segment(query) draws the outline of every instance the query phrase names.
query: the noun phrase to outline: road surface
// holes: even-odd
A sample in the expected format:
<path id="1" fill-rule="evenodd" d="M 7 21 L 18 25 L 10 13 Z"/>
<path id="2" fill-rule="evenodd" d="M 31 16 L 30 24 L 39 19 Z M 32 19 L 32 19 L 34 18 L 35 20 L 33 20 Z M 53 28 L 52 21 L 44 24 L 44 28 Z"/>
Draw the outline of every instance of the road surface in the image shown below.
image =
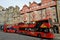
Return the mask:
<path id="1" fill-rule="evenodd" d="M 42 40 L 40 38 L 32 37 L 24 35 L 17 34 L 13 33 L 5 33 L 0 31 L 0 40 Z M 60 34 L 56 34 L 56 36 L 54 40 L 60 40 Z M 46 40 L 45 38 L 44 40 Z"/>

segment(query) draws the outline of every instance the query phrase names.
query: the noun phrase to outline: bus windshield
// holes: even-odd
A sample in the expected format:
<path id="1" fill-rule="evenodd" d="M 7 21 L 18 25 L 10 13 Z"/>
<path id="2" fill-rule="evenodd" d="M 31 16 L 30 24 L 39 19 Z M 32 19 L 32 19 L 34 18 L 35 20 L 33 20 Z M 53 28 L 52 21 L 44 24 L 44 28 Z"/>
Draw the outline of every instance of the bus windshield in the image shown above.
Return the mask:
<path id="1" fill-rule="evenodd" d="M 37 23 L 35 27 L 35 28 L 39 30 L 36 31 L 43 32 L 49 32 L 50 24 L 49 20 L 40 20 L 42 21 L 37 21 Z"/>
<path id="2" fill-rule="evenodd" d="M 49 21 L 47 20 L 43 20 L 39 21 L 36 21 L 36 25 L 35 28 L 40 28 L 40 26 L 44 23 L 49 23 Z"/>

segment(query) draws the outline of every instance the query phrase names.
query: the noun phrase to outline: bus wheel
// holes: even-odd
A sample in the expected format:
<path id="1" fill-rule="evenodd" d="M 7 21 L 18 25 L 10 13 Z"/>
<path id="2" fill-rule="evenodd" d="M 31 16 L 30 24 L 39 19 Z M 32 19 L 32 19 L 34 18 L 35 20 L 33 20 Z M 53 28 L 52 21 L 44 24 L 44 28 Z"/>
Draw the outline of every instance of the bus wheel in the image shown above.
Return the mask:
<path id="1" fill-rule="evenodd" d="M 3 31 L 6 32 L 8 31 Z"/>
<path id="2" fill-rule="evenodd" d="M 8 32 L 7 29 L 6 32 Z"/>
<path id="3" fill-rule="evenodd" d="M 53 39 L 46 39 L 49 40 L 55 40 Z"/>
<path id="4" fill-rule="evenodd" d="M 41 36 L 42 35 L 38 34 L 38 38 L 41 38 Z"/>

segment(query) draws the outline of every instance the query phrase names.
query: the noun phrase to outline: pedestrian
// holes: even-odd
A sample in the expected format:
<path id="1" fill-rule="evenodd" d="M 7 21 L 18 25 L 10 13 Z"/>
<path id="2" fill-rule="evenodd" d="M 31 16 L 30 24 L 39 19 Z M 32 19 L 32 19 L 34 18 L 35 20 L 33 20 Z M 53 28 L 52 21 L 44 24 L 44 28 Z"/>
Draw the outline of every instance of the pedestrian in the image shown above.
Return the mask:
<path id="1" fill-rule="evenodd" d="M 58 30 L 59 32 L 58 27 L 57 25 L 53 25 L 53 29 L 54 33 L 59 33 Z"/>

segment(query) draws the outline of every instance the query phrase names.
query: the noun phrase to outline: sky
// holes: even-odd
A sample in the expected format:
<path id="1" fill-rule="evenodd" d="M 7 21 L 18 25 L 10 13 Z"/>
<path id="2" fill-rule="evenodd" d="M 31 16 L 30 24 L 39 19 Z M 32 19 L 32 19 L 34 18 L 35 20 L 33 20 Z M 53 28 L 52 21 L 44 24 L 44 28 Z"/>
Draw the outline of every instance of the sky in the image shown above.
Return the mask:
<path id="1" fill-rule="evenodd" d="M 2 7 L 7 8 L 10 6 L 14 6 L 15 8 L 16 5 L 20 7 L 21 10 L 24 4 L 29 5 L 29 2 L 33 2 L 34 1 L 38 3 L 42 2 L 40 1 L 42 0 L 0 0 L 0 6 L 4 6 Z"/>

